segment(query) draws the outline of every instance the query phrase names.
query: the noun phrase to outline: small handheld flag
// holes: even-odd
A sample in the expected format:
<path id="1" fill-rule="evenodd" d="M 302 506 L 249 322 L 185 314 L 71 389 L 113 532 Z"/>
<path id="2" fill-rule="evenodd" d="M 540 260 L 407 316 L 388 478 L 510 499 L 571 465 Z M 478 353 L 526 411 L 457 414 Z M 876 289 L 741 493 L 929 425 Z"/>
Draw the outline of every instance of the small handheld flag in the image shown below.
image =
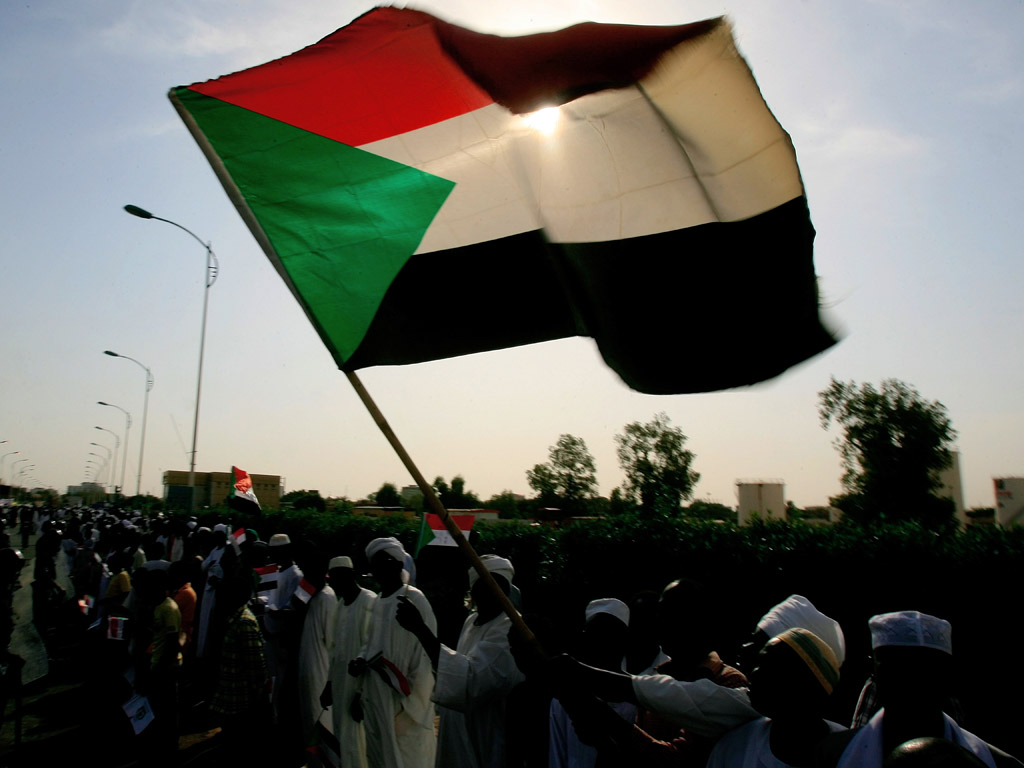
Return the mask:
<path id="1" fill-rule="evenodd" d="M 432 513 L 424 513 L 421 525 L 421 530 L 416 550 L 417 555 L 424 546 L 436 546 L 457 547 L 456 543 L 446 528 L 439 515 Z M 475 521 L 475 515 L 450 515 L 451 518 L 462 532 L 467 537 Z"/>
<path id="2" fill-rule="evenodd" d="M 259 583 L 257 589 L 259 593 L 275 590 L 277 586 L 279 567 L 277 564 L 270 564 L 266 566 L 255 568 L 254 571 L 259 578 Z"/>
<path id="3" fill-rule="evenodd" d="M 111 616 L 108 618 L 107 639 L 121 640 L 125 639 L 126 628 L 129 619 L 123 617 Z"/>
<path id="4" fill-rule="evenodd" d="M 368 667 L 378 674 L 381 679 L 393 690 L 403 696 L 409 696 L 411 692 L 411 686 L 406 676 L 392 661 L 384 657 L 382 653 L 378 653 L 367 660 Z"/>
<path id="5" fill-rule="evenodd" d="M 237 467 L 232 466 L 232 486 L 229 492 L 228 504 L 233 509 L 254 514 L 261 514 L 261 509 L 258 500 L 253 490 L 253 483 L 248 473 Z M 235 545 L 240 545 L 241 541 L 233 541 Z"/>
<path id="6" fill-rule="evenodd" d="M 303 603 L 307 604 L 316 591 L 314 585 L 304 578 L 300 582 L 293 595 Z"/>

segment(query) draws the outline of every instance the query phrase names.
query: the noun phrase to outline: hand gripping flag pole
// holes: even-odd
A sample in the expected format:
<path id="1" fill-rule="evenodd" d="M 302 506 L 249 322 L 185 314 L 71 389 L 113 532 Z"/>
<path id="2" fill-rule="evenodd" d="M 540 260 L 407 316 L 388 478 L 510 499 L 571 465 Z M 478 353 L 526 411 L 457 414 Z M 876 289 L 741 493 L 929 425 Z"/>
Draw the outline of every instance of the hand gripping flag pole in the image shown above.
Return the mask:
<path id="1" fill-rule="evenodd" d="M 535 652 L 542 656 L 546 655 L 535 636 L 504 592 L 498 585 L 473 548 L 403 446 L 378 407 L 355 372 L 345 372 L 348 379 L 371 416 L 419 487 L 431 511 L 440 518 L 453 539 L 495 597 L 521 637 Z"/>

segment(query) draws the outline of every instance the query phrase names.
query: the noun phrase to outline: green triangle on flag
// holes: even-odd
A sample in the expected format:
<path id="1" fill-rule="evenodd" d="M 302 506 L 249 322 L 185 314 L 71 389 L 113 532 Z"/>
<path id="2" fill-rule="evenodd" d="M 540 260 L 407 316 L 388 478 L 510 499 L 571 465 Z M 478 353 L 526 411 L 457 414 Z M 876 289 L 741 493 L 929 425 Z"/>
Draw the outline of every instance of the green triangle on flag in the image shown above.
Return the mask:
<path id="1" fill-rule="evenodd" d="M 173 96 L 192 117 L 220 159 L 277 254 L 275 266 L 286 274 L 297 298 L 320 331 L 339 365 L 357 350 L 390 284 L 417 248 L 430 223 L 454 187 L 454 182 L 182 87 L 175 90 Z"/>

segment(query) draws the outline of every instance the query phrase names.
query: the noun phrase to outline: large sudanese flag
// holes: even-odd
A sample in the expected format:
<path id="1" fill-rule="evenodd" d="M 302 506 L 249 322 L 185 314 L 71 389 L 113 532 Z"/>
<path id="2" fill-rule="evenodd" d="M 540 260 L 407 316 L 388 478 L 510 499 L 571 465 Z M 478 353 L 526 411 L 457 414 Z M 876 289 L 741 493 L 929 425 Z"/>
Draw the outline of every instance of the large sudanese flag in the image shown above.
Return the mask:
<path id="1" fill-rule="evenodd" d="M 724 19 L 662 27 L 584 23 L 554 32 L 507 38 L 470 31 L 414 10 L 379 6 L 319 42 L 284 58 L 210 81 L 176 88 L 169 95 L 240 213 L 342 370 L 412 363 L 578 335 L 593 337 L 608 365 L 634 390 L 660 394 L 719 390 L 765 380 L 831 346 L 835 340 L 821 323 L 812 252 L 814 233 L 792 142 L 767 107 Z"/>

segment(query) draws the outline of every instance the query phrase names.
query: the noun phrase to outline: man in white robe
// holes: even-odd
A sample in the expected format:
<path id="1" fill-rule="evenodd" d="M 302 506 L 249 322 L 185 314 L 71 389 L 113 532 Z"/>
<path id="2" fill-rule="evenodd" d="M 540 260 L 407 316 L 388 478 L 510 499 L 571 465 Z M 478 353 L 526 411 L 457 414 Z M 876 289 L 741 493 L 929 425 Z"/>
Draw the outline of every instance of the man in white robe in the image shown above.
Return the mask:
<path id="1" fill-rule="evenodd" d="M 941 709 L 948 697 L 949 681 L 953 676 L 951 625 L 943 619 L 914 611 L 904 611 L 873 616 L 869 621 L 875 666 L 875 678 L 882 707 L 864 727 L 829 737 L 824 744 L 819 765 L 843 768 L 880 768 L 891 753 L 904 743 L 918 738 L 933 737 L 951 741 L 970 751 L 990 768 L 1022 765 L 1018 760 L 963 729 Z"/>
<path id="2" fill-rule="evenodd" d="M 399 625 L 396 619 L 397 605 L 406 600 L 414 605 L 430 630 L 436 635 L 436 621 L 430 604 L 421 591 L 409 585 L 404 565 L 407 555 L 396 538 L 382 538 L 371 541 L 366 550 L 372 574 L 381 586 L 381 591 L 373 605 L 368 639 L 358 658 L 350 664 L 350 674 L 364 678 L 362 699 L 368 762 L 374 768 L 429 768 L 433 766 L 436 748 L 433 701 L 434 675 L 430 660 L 416 636 Z"/>
<path id="3" fill-rule="evenodd" d="M 410 603 L 403 604 L 398 611 L 398 622 L 417 636 L 435 667 L 437 675 L 433 699 L 440 707 L 437 765 L 446 768 L 501 768 L 505 763 L 505 700 L 510 691 L 524 679 L 511 653 L 509 643 L 510 620 L 496 598 L 480 579 L 475 569 L 470 568 L 469 579 L 472 599 L 476 610 L 466 618 L 457 646 L 454 650 L 439 642 Z M 514 569 L 509 560 L 493 555 L 485 555 L 481 559 L 505 594 L 510 592 Z"/>
<path id="4" fill-rule="evenodd" d="M 828 734 L 845 730 L 843 726 L 823 719 L 822 714 L 839 679 L 839 663 L 832 648 L 815 634 L 803 628 L 786 629 L 770 640 L 761 652 L 750 675 L 750 699 L 753 706 L 765 716 L 731 731 L 717 742 L 707 761 L 707 768 L 789 768 L 809 765 L 815 762 L 818 745 Z"/>
<path id="5" fill-rule="evenodd" d="M 320 561 L 320 567 L 314 568 L 306 578 L 317 589 L 308 602 L 299 646 L 298 661 L 298 688 L 301 728 L 305 747 L 316 745 L 318 737 L 318 724 L 331 731 L 331 713 L 321 705 L 320 698 L 328 679 L 331 649 L 334 638 L 334 628 L 337 599 L 331 587 L 325 585 L 326 573 L 320 571 L 327 563 Z"/>
<path id="6" fill-rule="evenodd" d="M 321 697 L 321 705 L 330 707 L 332 731 L 338 743 L 339 764 L 344 768 L 368 768 L 365 735 L 361 713 L 358 720 L 352 714 L 353 702 L 361 702 L 362 680 L 348 674 L 348 663 L 358 657 L 367 640 L 372 608 L 377 595 L 358 584 L 351 558 L 339 555 L 329 562 L 328 580 L 338 599 L 336 606 L 327 687 Z"/>

